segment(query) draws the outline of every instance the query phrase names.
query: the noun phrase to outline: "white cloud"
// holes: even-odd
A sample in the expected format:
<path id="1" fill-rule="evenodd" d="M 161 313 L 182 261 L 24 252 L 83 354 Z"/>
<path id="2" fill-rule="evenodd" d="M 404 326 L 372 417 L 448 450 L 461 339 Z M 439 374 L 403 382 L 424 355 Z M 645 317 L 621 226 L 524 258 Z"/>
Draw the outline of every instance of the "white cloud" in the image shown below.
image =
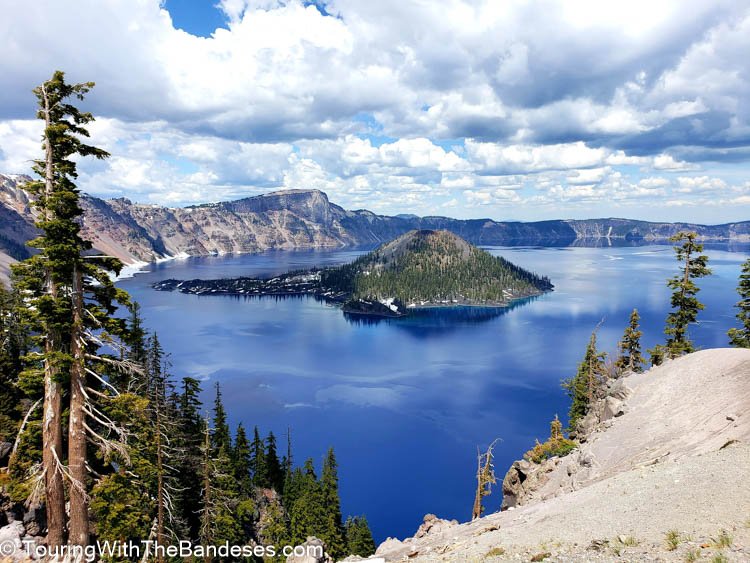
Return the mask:
<path id="1" fill-rule="evenodd" d="M 25 172 L 39 150 L 39 125 L 29 120 L 35 109 L 30 89 L 57 67 L 67 70 L 70 81 L 94 80 L 98 83 L 85 105 L 100 118 L 92 128 L 93 139 L 114 154 L 108 163 L 82 163 L 81 187 L 103 195 L 124 195 L 149 201 L 181 203 L 236 197 L 285 186 L 326 189 L 342 204 L 394 212 L 441 209 L 449 201 L 519 206 L 527 202 L 590 202 L 591 214 L 615 201 L 648 200 L 663 192 L 674 200 L 698 198 L 701 193 L 732 191 L 747 178 L 746 172 L 723 168 L 722 161 L 747 162 L 750 156 L 750 85 L 745 54 L 750 47 L 750 11 L 744 2 L 699 0 L 686 9 L 678 0 L 603 3 L 590 0 L 523 2 L 449 0 L 439 3 L 395 1 L 331 0 L 325 5 L 332 18 L 300 0 L 217 0 L 229 24 L 201 38 L 177 29 L 159 0 L 73 0 L 65 3 L 41 0 L 22 4 L 6 2 L 0 22 L 0 71 L 5 79 L 0 94 L 0 172 Z M 711 162 L 711 182 L 698 186 L 664 180 L 662 175 L 705 168 Z"/>

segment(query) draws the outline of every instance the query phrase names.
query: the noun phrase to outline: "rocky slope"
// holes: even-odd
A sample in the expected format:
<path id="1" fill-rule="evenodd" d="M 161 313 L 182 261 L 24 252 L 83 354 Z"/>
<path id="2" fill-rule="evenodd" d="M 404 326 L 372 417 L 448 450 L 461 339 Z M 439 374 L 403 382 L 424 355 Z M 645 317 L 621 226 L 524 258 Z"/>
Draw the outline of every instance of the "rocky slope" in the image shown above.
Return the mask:
<path id="1" fill-rule="evenodd" d="M 499 561 L 504 560 L 587 561 L 661 561 L 710 560 L 721 553 L 729 561 L 750 561 L 750 489 L 747 485 L 750 460 L 750 349 L 717 349 L 698 352 L 617 382 L 588 421 L 588 437 L 578 450 L 563 458 L 552 458 L 540 466 L 518 461 L 505 477 L 506 510 L 463 525 L 429 517 L 415 537 L 402 541 L 390 539 L 379 547 L 377 555 L 388 561 Z"/>
<path id="2" fill-rule="evenodd" d="M 750 222 L 713 226 L 687 224 L 651 223 L 623 219 L 561 220 L 525 223 L 517 222 L 497 222 L 489 219 L 459 220 L 446 217 L 418 217 L 413 215 L 383 216 L 364 210 L 350 211 L 330 202 L 326 194 L 320 191 L 300 189 L 281 191 L 235 201 L 182 208 L 172 208 L 134 203 L 124 198 L 104 200 L 84 195 L 82 203 L 85 213 L 84 232 L 98 250 L 118 257 L 128 264 L 182 254 L 202 255 L 218 253 L 250 252 L 273 248 L 283 249 L 354 245 L 379 244 L 415 229 L 448 230 L 477 245 L 569 245 L 585 239 L 609 244 L 613 241 L 664 240 L 681 229 L 695 230 L 706 240 L 750 241 Z M 27 176 L 0 175 L 0 276 L 8 270 L 3 264 L 29 254 L 23 244 L 35 234 L 29 196 L 22 188 Z"/>

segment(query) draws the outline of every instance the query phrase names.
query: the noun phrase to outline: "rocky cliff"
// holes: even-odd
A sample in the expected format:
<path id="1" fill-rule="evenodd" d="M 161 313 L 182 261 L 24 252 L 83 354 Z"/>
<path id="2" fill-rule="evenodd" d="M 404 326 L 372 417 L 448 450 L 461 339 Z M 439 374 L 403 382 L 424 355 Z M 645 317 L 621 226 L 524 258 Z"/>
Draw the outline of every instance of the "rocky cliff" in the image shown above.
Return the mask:
<path id="1" fill-rule="evenodd" d="M 697 352 L 614 382 L 586 421 L 585 441 L 573 453 L 538 464 L 522 461 L 514 463 L 503 481 L 504 510 L 464 525 L 428 517 L 431 531 L 424 533 L 425 522 L 416 536 L 405 540 L 388 539 L 376 552 L 387 561 L 503 561 L 684 561 L 689 560 L 750 561 L 750 488 L 745 485 L 750 465 L 750 349 L 716 349 Z"/>
<path id="2" fill-rule="evenodd" d="M 696 230 L 705 240 L 750 241 L 750 222 L 713 226 L 687 224 L 651 223 L 623 219 L 563 220 L 532 222 L 497 222 L 489 219 L 459 220 L 446 217 L 418 217 L 414 215 L 384 216 L 365 210 L 350 211 L 330 202 L 326 194 L 320 191 L 299 189 L 281 191 L 235 201 L 179 208 L 134 203 L 124 198 L 104 200 L 89 196 L 81 198 L 85 214 L 84 233 L 98 250 L 115 256 L 127 263 L 142 262 L 183 254 L 200 255 L 256 251 L 274 248 L 286 249 L 356 245 L 374 245 L 388 241 L 413 229 L 448 230 L 476 245 L 570 245 L 585 240 L 610 244 L 614 241 L 664 240 L 681 229 Z M 7 262 L 28 256 L 26 241 L 35 236 L 34 214 L 29 195 L 22 188 L 28 177 L 0 175 L 0 277 Z"/>

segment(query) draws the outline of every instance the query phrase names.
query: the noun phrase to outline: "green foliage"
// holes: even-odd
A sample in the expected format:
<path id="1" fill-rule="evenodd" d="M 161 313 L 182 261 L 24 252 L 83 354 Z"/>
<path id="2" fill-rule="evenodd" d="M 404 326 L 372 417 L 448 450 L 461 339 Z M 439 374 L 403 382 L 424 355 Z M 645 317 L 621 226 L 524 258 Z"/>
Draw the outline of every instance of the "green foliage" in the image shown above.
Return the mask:
<path id="1" fill-rule="evenodd" d="M 205 545 L 216 545 L 227 542 L 235 545 L 241 543 L 244 536 L 241 522 L 237 519 L 237 509 L 240 502 L 236 482 L 231 470 L 232 466 L 230 457 L 223 445 L 216 453 L 212 446 L 211 433 L 206 422 L 203 431 L 204 443 L 201 449 L 202 459 L 201 473 L 203 481 L 201 496 L 201 526 L 199 536 L 200 541 Z"/>
<path id="2" fill-rule="evenodd" d="M 680 273 L 667 281 L 667 286 L 674 291 L 671 298 L 671 304 L 673 311 L 668 314 L 665 332 L 667 336 L 667 347 L 668 357 L 673 358 L 694 351 L 694 346 L 688 335 L 688 329 L 689 325 L 696 322 L 698 313 L 705 306 L 696 299 L 699 289 L 693 280 L 710 275 L 712 271 L 707 267 L 708 257 L 702 254 L 704 245 L 696 243 L 697 234 L 693 232 L 681 232 L 670 238 L 671 242 L 682 243 L 674 247 L 678 262 L 684 263 Z"/>
<path id="3" fill-rule="evenodd" d="M 348 555 L 357 555 L 361 557 L 368 557 L 374 554 L 376 549 L 375 543 L 367 520 L 365 516 L 350 517 L 346 521 L 345 525 L 346 549 Z"/>
<path id="4" fill-rule="evenodd" d="M 640 340 L 642 333 L 639 328 L 640 317 L 638 313 L 637 309 L 633 309 L 630 318 L 629 325 L 624 332 L 623 337 L 619 344 L 619 350 L 620 354 L 615 365 L 619 370 L 624 371 L 639 372 L 643 371 L 642 366 L 644 359 L 641 353 L 640 344 Z"/>
<path id="5" fill-rule="evenodd" d="M 20 310 L 21 302 L 17 293 L 8 291 L 0 283 L 0 442 L 14 442 L 22 419 L 30 405 L 29 401 L 23 401 L 23 394 L 18 385 L 18 379 L 23 367 L 22 359 L 26 355 L 29 343 L 28 331 L 24 325 Z"/>
<path id="6" fill-rule="evenodd" d="M 729 329 L 728 334 L 731 346 L 738 347 L 750 348 L 750 258 L 743 263 L 737 290 L 741 300 L 735 304 L 738 311 L 736 318 L 741 323 L 741 328 L 733 328 Z"/>
<path id="7" fill-rule="evenodd" d="M 292 543 L 296 545 L 303 543 L 308 536 L 323 537 L 327 516 L 321 484 L 317 480 L 312 460 L 308 459 L 301 470 L 293 472 L 293 482 L 292 489 L 294 493 L 294 502 L 290 508 L 290 533 Z"/>
<path id="8" fill-rule="evenodd" d="M 658 366 L 662 364 L 668 355 L 668 350 L 666 346 L 660 345 L 658 344 L 646 351 L 649 353 L 649 361 L 652 366 Z"/>
<path id="9" fill-rule="evenodd" d="M 265 456 L 266 466 L 266 470 L 268 478 L 268 485 L 278 493 L 283 493 L 284 477 L 284 470 L 278 457 L 276 437 L 271 431 L 266 440 L 266 451 Z"/>
<path id="10" fill-rule="evenodd" d="M 232 450 L 230 431 L 227 422 L 227 418 L 222 399 L 220 384 L 217 381 L 215 385 L 216 395 L 214 405 L 213 431 L 212 434 L 212 447 L 215 452 L 222 450 L 226 453 Z"/>
<path id="11" fill-rule="evenodd" d="M 509 262 L 470 245 L 452 234 L 441 231 L 418 231 L 407 235 L 407 248 L 398 248 L 400 238 L 346 265 L 320 272 L 322 286 L 353 294 L 354 299 L 379 299 L 394 298 L 404 303 L 435 302 L 447 301 L 498 304 L 552 289 L 548 279 L 529 272 Z"/>
<path id="12" fill-rule="evenodd" d="M 575 441 L 565 438 L 563 433 L 562 424 L 556 414 L 550 425 L 550 436 L 547 441 L 541 443 L 537 440 L 535 446 L 530 450 L 524 454 L 524 458 L 538 464 L 545 460 L 555 456 L 562 457 L 568 454 L 575 449 L 578 445 Z"/>
<path id="13" fill-rule="evenodd" d="M 268 466 L 266 462 L 266 455 L 264 443 L 260 436 L 257 426 L 254 429 L 254 435 L 251 447 L 251 452 L 250 463 L 253 474 L 253 483 L 255 487 L 262 488 L 270 488 L 271 485 L 268 474 Z"/>
<path id="14" fill-rule="evenodd" d="M 679 545 L 683 540 L 681 534 L 676 530 L 673 529 L 668 531 L 665 535 L 665 544 L 667 551 L 672 551 L 676 550 Z"/>
<path id="15" fill-rule="evenodd" d="M 114 422 L 127 426 L 130 436 L 129 446 L 124 454 L 116 451 L 106 453 L 100 461 L 103 466 L 109 468 L 113 462 L 119 469 L 105 475 L 96 483 L 91 492 L 90 506 L 97 536 L 101 539 L 115 541 L 138 541 L 148 537 L 155 514 L 156 467 L 155 463 L 154 430 L 149 417 L 149 400 L 131 393 L 124 393 L 108 400 L 106 406 L 108 414 Z"/>
<path id="16" fill-rule="evenodd" d="M 601 384 L 607 373 L 605 363 L 606 353 L 597 352 L 596 332 L 593 332 L 587 346 L 585 355 L 579 366 L 575 376 L 564 381 L 562 385 L 571 399 L 571 405 L 569 411 L 569 432 L 574 433 L 578 423 L 588 412 L 593 401 L 601 390 Z"/>
<path id="17" fill-rule="evenodd" d="M 272 496 L 269 500 L 267 505 L 261 515 L 257 526 L 259 541 L 264 545 L 271 545 L 280 546 L 290 544 L 289 524 L 283 507 L 276 496 Z M 285 559 L 278 557 L 277 561 L 282 561 Z"/>
<path id="18" fill-rule="evenodd" d="M 233 469 L 240 493 L 244 496 L 250 496 L 253 491 L 253 487 L 251 474 L 250 453 L 250 447 L 244 427 L 241 422 L 237 428 L 232 458 Z"/>
<path id="19" fill-rule="evenodd" d="M 325 510 L 325 517 L 320 538 L 325 542 L 328 552 L 335 560 L 345 556 L 346 547 L 339 495 L 338 480 L 338 466 L 333 448 L 330 448 L 324 460 L 320 483 L 323 503 Z"/>

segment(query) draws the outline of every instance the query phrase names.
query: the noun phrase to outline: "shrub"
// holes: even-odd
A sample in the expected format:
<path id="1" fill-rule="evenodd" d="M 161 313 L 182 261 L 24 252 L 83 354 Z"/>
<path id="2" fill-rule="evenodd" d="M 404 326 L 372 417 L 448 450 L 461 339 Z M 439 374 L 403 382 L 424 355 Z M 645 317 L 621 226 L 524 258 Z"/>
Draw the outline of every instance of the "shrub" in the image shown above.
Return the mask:
<path id="1" fill-rule="evenodd" d="M 534 463 L 540 463 L 545 460 L 557 456 L 562 457 L 568 454 L 576 448 L 578 444 L 574 441 L 564 437 L 562 429 L 562 424 L 556 415 L 550 426 L 550 436 L 548 440 L 541 444 L 537 439 L 535 446 L 530 450 L 524 454 L 524 458 Z"/>

